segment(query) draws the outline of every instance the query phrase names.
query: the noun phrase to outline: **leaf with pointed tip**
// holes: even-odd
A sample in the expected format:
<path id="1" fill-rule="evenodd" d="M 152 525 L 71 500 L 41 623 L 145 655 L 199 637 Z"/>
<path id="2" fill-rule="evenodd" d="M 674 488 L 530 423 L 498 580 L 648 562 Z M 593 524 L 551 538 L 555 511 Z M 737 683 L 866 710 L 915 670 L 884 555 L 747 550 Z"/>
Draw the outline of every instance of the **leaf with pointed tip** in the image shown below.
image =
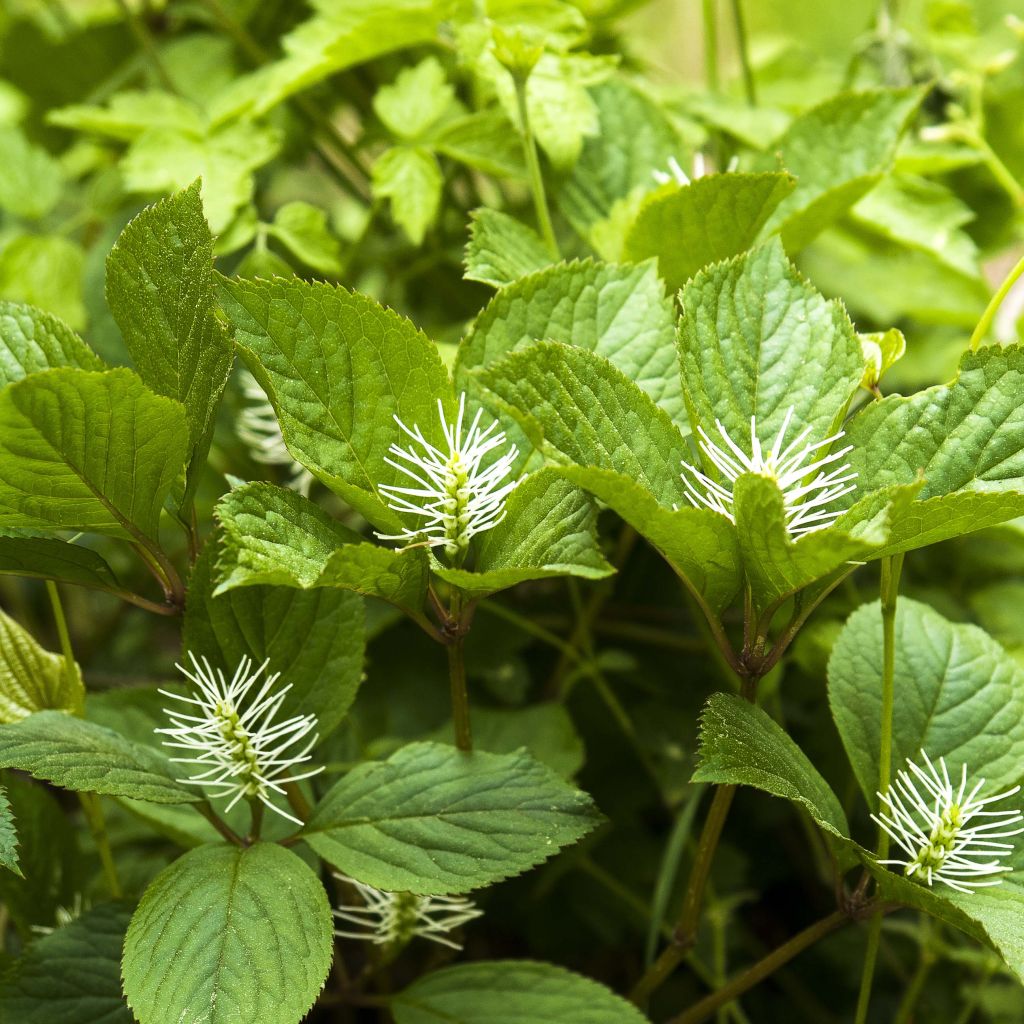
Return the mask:
<path id="1" fill-rule="evenodd" d="M 14 815 L 5 789 L 0 785 L 0 866 L 23 878 L 23 873 L 19 864 L 18 847 L 18 840 Z"/>
<path id="2" fill-rule="evenodd" d="M 143 210 L 124 228 L 106 261 L 106 299 L 141 379 L 152 391 L 179 401 L 185 409 L 190 444 L 190 493 L 209 448 L 217 405 L 226 384 L 233 357 L 232 343 L 216 312 L 213 272 L 213 238 L 203 214 L 199 180 L 188 188 Z"/>
<path id="3" fill-rule="evenodd" d="M 465 251 L 465 278 L 501 288 L 520 278 L 548 267 L 553 260 L 535 231 L 509 215 L 486 207 L 481 207 L 471 212 L 470 235 Z"/>
<path id="4" fill-rule="evenodd" d="M 646 197 L 625 237 L 624 259 L 637 262 L 653 257 L 657 259 L 659 274 L 671 291 L 680 288 L 701 268 L 742 252 L 751 246 L 772 211 L 793 189 L 795 182 L 789 175 L 780 173 L 747 174 L 729 173 L 700 178 L 685 186 L 668 185 Z"/>
<path id="5" fill-rule="evenodd" d="M 525 581 L 567 575 L 599 580 L 615 572 L 601 553 L 596 536 L 597 511 L 592 501 L 579 489 L 552 470 L 542 470 L 525 478 L 507 500 L 505 518 L 499 525 L 483 534 L 478 542 L 472 571 L 449 568 L 436 563 L 433 567 L 434 574 L 457 586 L 471 599 L 479 599 Z"/>
<path id="6" fill-rule="evenodd" d="M 402 523 L 377 494 L 379 484 L 396 484 L 407 479 L 385 461 L 390 444 L 405 439 L 394 420 L 395 415 L 409 428 L 420 427 L 429 441 L 441 443 L 437 401 L 441 398 L 448 414 L 452 409 L 451 386 L 435 346 L 409 321 L 367 297 L 338 287 L 295 280 L 249 281 L 220 278 L 223 306 L 236 331 L 236 341 L 249 367 L 273 403 L 287 445 L 292 455 L 381 529 L 397 533 Z"/>
<path id="7" fill-rule="evenodd" d="M 14 723 L 36 712 L 48 709 L 81 713 L 84 706 L 85 688 L 77 665 L 72 665 L 69 675 L 64 656 L 48 652 L 25 630 L 15 621 L 0 610 L 0 723 Z"/>
<path id="8" fill-rule="evenodd" d="M 291 490 L 264 483 L 251 483 L 228 493 L 217 506 L 217 513 L 225 533 L 217 561 L 218 584 L 213 595 L 222 595 L 237 587 L 264 585 L 302 588 L 338 587 L 385 600 L 420 618 L 429 574 L 427 558 L 422 549 L 398 551 L 368 542 L 332 519 L 314 503 Z"/>
<path id="9" fill-rule="evenodd" d="M 568 784 L 522 749 L 512 754 L 466 753 L 442 744 L 424 742 L 405 745 L 386 761 L 359 765 L 327 791 L 301 834 L 320 856 L 351 877 L 384 890 L 436 894 L 463 893 L 518 874 L 538 864 L 592 830 L 602 820 L 588 796 Z"/>
<path id="10" fill-rule="evenodd" d="M 642 265 L 607 264 L 589 261 L 558 264 L 519 280 L 498 292 L 477 319 L 458 351 L 455 380 L 463 380 L 465 375 L 538 341 L 563 342 L 607 358 L 674 418 L 682 419 L 683 407 L 675 346 L 675 312 L 651 261 Z"/>
<path id="11" fill-rule="evenodd" d="M 276 1024 L 298 1024 L 312 1007 L 328 974 L 333 952 L 333 919 L 324 888 L 315 874 L 294 852 L 274 844 L 261 842 L 244 848 L 222 844 L 202 846 L 185 854 L 154 878 L 133 915 L 125 938 L 122 972 L 127 1000 L 141 1024 L 181 1024 L 185 1021 L 219 1024 L 266 1021 Z"/>
<path id="12" fill-rule="evenodd" d="M 166 498 L 185 462 L 187 438 L 184 410 L 178 402 L 151 393 L 133 372 L 124 368 L 100 372 L 60 367 L 38 373 L 7 386 L 0 394 L 0 527 L 88 531 L 115 536 L 157 538 L 160 513 Z"/>
<path id="13" fill-rule="evenodd" d="M 62 366 L 72 366 L 89 370 L 102 370 L 104 363 L 69 326 L 55 316 L 25 304 L 0 300 L 0 387 L 36 372 Z"/>
<path id="14" fill-rule="evenodd" d="M 790 408 L 795 411 L 787 443 L 806 427 L 811 429 L 810 443 L 823 440 L 837 428 L 863 376 L 865 361 L 860 342 L 842 306 L 837 301 L 827 301 L 791 266 L 779 242 L 775 241 L 698 273 L 682 290 L 683 314 L 680 324 L 680 354 L 686 398 L 694 429 L 699 423 L 716 442 L 720 440 L 713 426 L 720 420 L 734 443 L 748 449 L 752 417 L 756 417 L 758 438 L 766 446 L 775 438 Z"/>
<path id="15" fill-rule="evenodd" d="M 0 528 L 0 575 L 14 575 L 65 582 L 96 589 L 116 589 L 119 585 L 113 571 L 101 555 L 83 545 L 45 536 L 33 531 Z"/>

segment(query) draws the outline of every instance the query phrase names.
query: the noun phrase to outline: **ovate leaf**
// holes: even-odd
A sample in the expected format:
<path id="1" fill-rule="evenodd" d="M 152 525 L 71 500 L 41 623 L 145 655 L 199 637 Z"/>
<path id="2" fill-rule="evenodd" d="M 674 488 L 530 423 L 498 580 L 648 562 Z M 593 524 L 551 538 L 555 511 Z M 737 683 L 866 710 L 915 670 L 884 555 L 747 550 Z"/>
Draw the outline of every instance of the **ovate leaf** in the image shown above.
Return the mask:
<path id="1" fill-rule="evenodd" d="M 62 235 L 52 234 L 20 234 L 10 239 L 0 250 L 0 298 L 28 304 L 47 311 L 63 320 L 73 329 L 85 328 L 87 318 L 83 295 L 83 276 L 85 268 L 85 254 L 81 245 Z"/>
<path id="2" fill-rule="evenodd" d="M 69 671 L 64 657 L 44 650 L 26 630 L 0 609 L 0 723 L 13 723 L 41 710 L 52 709 L 81 713 L 84 706 L 85 689 L 78 666 L 73 664 Z"/>
<path id="3" fill-rule="evenodd" d="M 0 785 L 0 866 L 22 877 L 22 871 L 19 865 L 18 846 L 18 840 L 14 815 L 5 789 Z"/>
<path id="4" fill-rule="evenodd" d="M 38 219 L 50 212 L 59 200 L 63 185 L 63 177 L 60 165 L 46 150 L 30 142 L 21 129 L 16 127 L 0 127 L 0 209 L 20 217 Z"/>
<path id="5" fill-rule="evenodd" d="M 337 275 L 341 273 L 342 267 L 340 257 L 341 243 L 330 231 L 327 224 L 327 215 L 324 209 L 302 201 L 294 201 L 285 204 L 275 213 L 273 224 L 267 229 L 303 263 L 324 274 Z M 273 276 L 266 274 L 249 276 Z"/>
<path id="6" fill-rule="evenodd" d="M 30 306 L 14 302 L 0 301 L 0 387 L 41 370 L 63 366 L 71 366 L 91 370 L 103 369 L 102 361 L 72 329 L 55 316 Z"/>
<path id="7" fill-rule="evenodd" d="M 470 238 L 465 251 L 466 278 L 501 288 L 519 278 L 543 269 L 551 263 L 551 256 L 535 231 L 509 215 L 486 207 L 481 207 L 471 213 Z"/>
<path id="8" fill-rule="evenodd" d="M 9 385 L 0 394 L 0 526 L 61 530 L 81 530 L 124 537 L 157 537 L 161 507 L 185 462 L 188 435 L 183 407 L 178 402 L 154 394 L 127 368 L 101 372 L 64 368 L 45 371 Z"/>
<path id="9" fill-rule="evenodd" d="M 512 754 L 468 753 L 437 743 L 414 743 L 402 748 L 385 762 L 360 764 L 328 791 L 307 823 L 302 835 L 319 855 L 350 876 L 384 890 L 439 894 L 466 892 L 525 871 L 588 833 L 601 819 L 588 796 L 569 785 L 523 750 Z"/>
<path id="10" fill-rule="evenodd" d="M 428 228 L 435 222 L 438 213 L 444 180 L 437 159 L 428 148 L 421 146 L 398 146 L 388 150 L 374 163 L 372 175 L 374 197 L 390 200 L 392 218 L 404 229 L 413 245 L 421 244 Z"/>
<path id="11" fill-rule="evenodd" d="M 398 1024 L 530 1024 L 549 1021 L 561 1024 L 646 1024 L 647 1018 L 635 1007 L 597 982 L 552 965 L 523 960 L 462 964 L 436 971 L 420 979 L 393 999 L 390 1006 Z"/>
<path id="12" fill-rule="evenodd" d="M 393 83 L 378 89 L 373 99 L 374 111 L 394 136 L 407 141 L 419 141 L 426 131 L 442 117 L 455 100 L 455 91 L 448 82 L 444 68 L 436 58 L 432 56 L 400 72 Z"/>
<path id="13" fill-rule="evenodd" d="M 189 852 L 164 870 L 149 886 L 131 920 L 124 945 L 123 974 L 125 995 L 140 1024 L 180 1024 L 184 1021 L 223 1024 L 298 1023 L 312 1006 L 328 973 L 333 950 L 333 922 L 326 894 L 318 878 L 295 853 L 273 844 L 259 843 L 247 848 L 223 845 L 204 846 Z"/>
<path id="14" fill-rule="evenodd" d="M 0 528 L 0 575 L 13 575 L 67 582 L 96 589 L 116 589 L 118 582 L 111 568 L 99 554 L 81 544 L 69 542 L 27 531 Z"/>

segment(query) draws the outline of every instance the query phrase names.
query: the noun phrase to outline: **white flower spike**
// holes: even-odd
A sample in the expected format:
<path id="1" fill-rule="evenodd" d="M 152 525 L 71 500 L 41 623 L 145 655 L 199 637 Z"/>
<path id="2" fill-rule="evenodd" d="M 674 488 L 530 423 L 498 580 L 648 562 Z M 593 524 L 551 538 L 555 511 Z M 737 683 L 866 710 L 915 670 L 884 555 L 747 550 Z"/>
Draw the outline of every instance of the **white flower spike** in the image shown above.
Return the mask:
<path id="1" fill-rule="evenodd" d="M 413 480 L 415 487 L 380 485 L 379 489 L 394 511 L 419 517 L 424 521 L 421 526 L 405 529 L 398 535 L 376 534 L 381 540 L 394 540 L 443 548 L 449 558 L 460 564 L 473 537 L 498 525 L 504 519 L 506 499 L 518 484 L 518 480 L 507 481 L 519 452 L 514 444 L 494 462 L 484 468 L 484 457 L 507 444 L 505 432 L 495 432 L 497 421 L 492 421 L 486 429 L 481 429 L 482 410 L 478 410 L 464 434 L 465 393 L 460 396 L 457 418 L 454 424 L 447 423 L 440 398 L 437 406 L 448 451 L 442 451 L 427 441 L 418 425 L 410 429 L 395 415 L 396 423 L 416 444 L 404 449 L 395 443 L 391 445 L 387 462 Z"/>
<path id="2" fill-rule="evenodd" d="M 237 436 L 246 445 L 253 460 L 263 464 L 286 467 L 289 471 L 288 486 L 307 497 L 314 479 L 312 474 L 293 459 L 286 446 L 277 416 L 266 394 L 251 373 L 244 371 L 241 375 L 243 394 L 248 403 L 239 415 L 236 427 Z"/>
<path id="3" fill-rule="evenodd" d="M 483 914 L 473 902 L 465 897 L 433 896 L 386 892 L 338 873 L 337 878 L 355 888 L 364 903 L 360 905 L 343 905 L 334 911 L 335 918 L 354 927 L 336 930 L 335 934 L 342 937 L 369 941 L 377 945 L 400 948 L 417 936 L 454 949 L 462 949 L 461 945 L 449 936 L 450 932 Z"/>
<path id="4" fill-rule="evenodd" d="M 164 709 L 174 726 L 156 731 L 171 738 L 161 742 L 168 747 L 194 752 L 195 756 L 172 758 L 176 762 L 197 766 L 202 771 L 178 782 L 209 788 L 214 797 L 230 797 L 228 811 L 243 798 L 256 798 L 276 813 L 302 826 L 303 822 L 275 805 L 270 793 L 285 794 L 284 784 L 312 777 L 322 771 L 322 766 L 299 774 L 289 774 L 292 769 L 311 760 L 310 752 L 319 737 L 315 735 L 300 749 L 295 749 L 317 726 L 315 715 L 298 715 L 277 724 L 274 720 L 291 685 L 273 691 L 279 672 L 260 679 L 268 665 L 267 661 L 252 671 L 253 661 L 243 656 L 230 683 L 219 668 L 215 673 L 205 657 L 200 661 L 191 652 L 192 671 L 180 665 L 176 666 L 197 687 L 194 695 L 184 696 L 160 689 L 162 694 L 195 710 L 191 715 L 177 709 Z M 251 691 L 259 684 L 258 692 L 251 696 Z"/>
<path id="5" fill-rule="evenodd" d="M 775 481 L 783 495 L 786 529 L 793 538 L 828 527 L 844 511 L 824 508 L 827 504 L 856 489 L 851 482 L 857 476 L 846 463 L 825 473 L 825 467 L 837 462 L 853 449 L 851 445 L 830 453 L 827 449 L 844 435 L 842 431 L 817 443 L 805 443 L 811 428 L 803 429 L 792 442 L 782 447 L 795 410 L 791 406 L 771 447 L 765 452 L 758 438 L 755 417 L 751 418 L 750 455 L 742 450 L 729 436 L 721 422 L 715 421 L 726 448 L 714 443 L 702 427 L 698 427 L 699 448 L 727 483 L 718 482 L 683 460 L 682 464 L 694 480 L 682 475 L 688 499 L 695 508 L 706 507 L 734 521 L 732 486 L 740 475 L 747 473 L 762 475 Z"/>
<path id="6" fill-rule="evenodd" d="M 922 749 L 926 770 L 907 759 L 909 771 L 901 770 L 885 794 L 880 794 L 882 814 L 871 816 L 907 856 L 903 859 L 879 860 L 880 864 L 903 867 L 906 877 L 916 877 L 931 887 L 937 880 L 960 892 L 969 893 L 975 888 L 998 885 L 1011 867 L 1000 864 L 999 858 L 1013 852 L 1013 844 L 999 841 L 1024 833 L 1024 828 L 1011 828 L 1024 820 L 1020 810 L 988 810 L 987 806 L 1017 794 L 1020 785 L 985 799 L 977 799 L 986 780 L 981 779 L 968 791 L 967 766 L 963 765 L 958 786 L 953 784 L 943 758 L 938 759 L 938 770 Z"/>

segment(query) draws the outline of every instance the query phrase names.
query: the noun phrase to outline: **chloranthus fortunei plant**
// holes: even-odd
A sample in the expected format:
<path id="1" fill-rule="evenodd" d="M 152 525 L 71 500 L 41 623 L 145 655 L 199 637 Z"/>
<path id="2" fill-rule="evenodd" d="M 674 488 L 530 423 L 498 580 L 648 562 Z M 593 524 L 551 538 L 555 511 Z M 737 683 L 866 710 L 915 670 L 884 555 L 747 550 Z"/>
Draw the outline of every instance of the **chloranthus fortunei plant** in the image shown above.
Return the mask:
<path id="1" fill-rule="evenodd" d="M 662 0 L 58 1 L 5 7 L 0 32 L 0 1016 L 1 1024 L 471 1024 L 1024 1023 L 1024 353 L 1018 339 L 1024 300 L 1024 28 L 1012 0 L 822 0 L 793 19 L 790 4 Z"/>

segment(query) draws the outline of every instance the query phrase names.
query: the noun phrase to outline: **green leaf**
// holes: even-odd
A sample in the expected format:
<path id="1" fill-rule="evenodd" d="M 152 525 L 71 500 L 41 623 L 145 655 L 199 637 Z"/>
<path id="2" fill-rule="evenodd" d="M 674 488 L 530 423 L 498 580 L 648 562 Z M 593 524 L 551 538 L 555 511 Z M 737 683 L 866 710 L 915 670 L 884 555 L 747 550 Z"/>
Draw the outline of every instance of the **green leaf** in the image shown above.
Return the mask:
<path id="1" fill-rule="evenodd" d="M 0 723 L 14 723 L 38 711 L 49 709 L 81 713 L 84 706 L 85 688 L 77 665 L 72 665 L 70 678 L 64 657 L 47 651 L 19 624 L 0 610 Z"/>
<path id="2" fill-rule="evenodd" d="M 211 1024 L 297 1024 L 311 1008 L 327 976 L 333 954 L 333 920 L 323 885 L 294 852 L 273 844 L 259 843 L 247 848 L 210 844 L 187 853 L 159 874 L 146 891 L 129 925 L 124 947 L 123 974 L 125 995 L 140 1024 L 181 1024 L 184 1020 Z"/>
<path id="3" fill-rule="evenodd" d="M 556 1021 L 560 1024 L 646 1024 L 647 1019 L 639 1010 L 597 982 L 552 965 L 524 960 L 461 964 L 430 973 L 393 998 L 391 1008 L 397 1024 L 536 1024 L 541 1021 Z"/>
<path id="4" fill-rule="evenodd" d="M 0 127 L 0 209 L 19 217 L 37 220 L 49 213 L 59 201 L 63 187 L 63 176 L 60 165 L 46 150 L 31 143 L 19 127 Z"/>
<path id="5" fill-rule="evenodd" d="M 789 252 L 803 247 L 832 222 L 838 219 L 879 181 L 892 163 L 898 141 L 925 95 L 925 89 L 912 88 L 840 93 L 796 118 L 772 150 L 781 153 L 784 167 L 797 179 L 797 188 L 777 208 L 767 224 L 768 231 L 780 231 Z M 766 169 L 774 169 L 765 158 Z"/>
<path id="6" fill-rule="evenodd" d="M 615 572 L 601 553 L 596 534 L 597 511 L 593 503 L 583 492 L 553 471 L 543 470 L 525 478 L 507 500 L 505 519 L 500 524 L 485 533 L 477 544 L 472 571 L 435 565 L 432 572 L 461 589 L 470 599 L 478 599 L 528 580 L 568 575 L 591 579 L 601 579 Z"/>
<path id="7" fill-rule="evenodd" d="M 931 388 L 908 397 L 894 396 L 870 404 L 851 420 L 844 440 L 854 446 L 847 459 L 858 474 L 858 494 L 899 484 L 911 484 L 925 478 L 920 497 L 892 521 L 889 541 L 880 554 L 905 551 L 1003 522 L 1024 514 L 1024 414 L 1019 399 L 1024 382 L 1024 349 L 994 346 L 964 355 L 954 383 Z"/>
<path id="8" fill-rule="evenodd" d="M 0 387 L 41 370 L 63 366 L 71 366 L 89 370 L 103 369 L 103 362 L 72 329 L 55 316 L 27 305 L 0 300 Z"/>
<path id="9" fill-rule="evenodd" d="M 252 586 L 234 589 L 215 598 L 213 568 L 220 536 L 212 536 L 192 569 L 184 627 L 184 648 L 207 658 L 230 675 L 245 655 L 258 664 L 269 658 L 271 672 L 281 672 L 281 685 L 290 685 L 280 716 L 316 714 L 321 738 L 331 732 L 347 713 L 362 679 L 365 642 L 365 613 L 362 599 L 355 594 L 338 589 L 299 590 L 289 586 Z"/>
<path id="10" fill-rule="evenodd" d="M 326 210 L 302 201 L 293 201 L 285 204 L 278 209 L 268 231 L 284 245 L 303 263 L 322 273 L 336 276 L 342 273 L 341 254 L 341 242 L 328 230 Z"/>
<path id="11" fill-rule="evenodd" d="M 338 287 L 297 281 L 241 281 L 221 278 L 224 307 L 236 330 L 236 341 L 249 367 L 273 402 L 289 452 L 378 527 L 393 532 L 401 528 L 399 519 L 379 498 L 377 486 L 407 479 L 384 461 L 390 444 L 403 436 L 394 421 L 396 415 L 410 428 L 418 424 L 432 443 L 441 440 L 436 400 L 441 396 L 450 408 L 452 390 L 435 345 L 406 319 L 362 295 Z"/>
<path id="12" fill-rule="evenodd" d="M 984 631 L 972 625 L 952 623 L 927 606 L 906 598 L 899 598 L 896 615 L 892 769 L 900 768 L 907 757 L 917 761 L 922 748 L 933 761 L 944 756 L 952 767 L 966 763 L 973 775 L 984 776 L 996 790 L 1020 781 L 1024 744 L 1024 669 Z M 879 730 L 882 669 L 882 622 L 879 602 L 860 607 L 847 621 L 835 644 L 829 664 L 829 700 L 834 718 L 859 782 L 871 807 L 876 804 L 880 750 Z"/>
<path id="13" fill-rule="evenodd" d="M 202 468 L 212 436 L 217 406 L 227 381 L 233 359 L 231 341 L 216 314 L 213 281 L 213 239 L 203 215 L 199 182 L 141 212 L 122 232 L 107 259 L 106 298 L 142 381 L 153 391 L 183 404 L 189 431 L 191 491 Z"/>
<path id="14" fill-rule="evenodd" d="M 64 320 L 72 328 L 83 329 L 87 319 L 83 298 L 84 250 L 77 243 L 58 235 L 20 235 L 7 242 L 0 252 L 0 298 L 39 307 Z"/>
<path id="15" fill-rule="evenodd" d="M 196 105 L 171 93 L 154 90 L 146 91 L 125 90 L 114 93 L 106 107 L 82 104 L 71 105 L 49 111 L 46 116 L 47 122 L 60 127 L 130 142 L 148 130 L 155 128 L 175 130 L 187 133 L 196 133 L 202 131 L 202 120 Z"/>
<path id="16" fill-rule="evenodd" d="M 122 904 L 106 903 L 87 910 L 77 919 L 34 941 L 15 964 L 0 988 L 0 1019 L 23 1024 L 133 1024 L 133 1019 L 121 990 L 120 963 L 122 946 L 130 915 L 130 909 Z"/>
<path id="17" fill-rule="evenodd" d="M 374 198 L 390 200 L 392 218 L 404 229 L 412 243 L 417 246 L 421 244 L 428 229 L 437 218 L 444 179 L 436 158 L 429 148 L 421 146 L 398 146 L 387 150 L 373 165 L 372 176 Z"/>
<path id="18" fill-rule="evenodd" d="M 161 507 L 184 464 L 188 434 L 183 407 L 177 402 L 151 393 L 131 370 L 121 369 L 99 372 L 62 368 L 41 372 L 7 386 L 0 394 L 0 527 L 90 531 L 115 536 L 157 538 Z"/>
<path id="19" fill-rule="evenodd" d="M 618 265 L 589 261 L 558 264 L 516 281 L 496 294 L 474 323 L 459 349 L 455 379 L 539 341 L 563 342 L 605 357 L 675 418 L 682 418 L 683 408 L 675 346 L 675 313 L 652 262 L 641 265 Z"/>
<path id="20" fill-rule="evenodd" d="M 793 189 L 796 181 L 785 174 L 737 174 L 729 173 L 700 178 L 685 186 L 668 185 L 648 196 L 641 205 L 637 216 L 625 237 L 624 258 L 635 262 L 656 256 L 660 275 L 670 289 L 679 289 L 699 270 L 709 264 L 739 254 L 750 247 L 770 214 Z"/>
<path id="21" fill-rule="evenodd" d="M 214 595 L 225 594 L 234 588 L 264 585 L 302 588 L 337 587 L 388 601 L 415 617 L 420 618 L 428 581 L 428 561 L 422 549 L 399 551 L 369 543 L 334 521 L 316 505 L 291 490 L 255 482 L 230 492 L 218 505 L 217 514 L 225 531 L 217 566 L 218 585 Z"/>
<path id="22" fill-rule="evenodd" d="M 430 132 L 429 145 L 438 153 L 490 175 L 515 179 L 526 180 L 527 172 L 520 137 L 500 108 L 489 108 L 458 117 L 447 118 Z"/>
<path id="23" fill-rule="evenodd" d="M 698 764 L 691 781 L 733 785 L 748 785 L 804 806 L 818 824 L 833 837 L 845 840 L 849 837 L 849 826 L 838 797 L 792 738 L 760 708 L 736 695 L 717 693 L 710 697 L 701 714 Z M 849 867 L 856 861 L 845 845 L 832 844 L 844 852 L 840 855 Z"/>
<path id="24" fill-rule="evenodd" d="M 455 101 L 455 90 L 448 82 L 444 68 L 435 57 L 429 56 L 419 63 L 400 72 L 392 84 L 380 88 L 373 97 L 373 110 L 394 136 L 405 141 L 419 141 L 431 126 L 440 119 Z"/>
<path id="25" fill-rule="evenodd" d="M 858 338 L 840 303 L 823 299 L 792 267 L 777 241 L 699 272 L 683 289 L 681 297 L 684 312 L 680 329 L 680 355 L 687 401 L 694 429 L 699 423 L 717 442 L 716 421 L 720 420 L 733 441 L 745 448 L 749 443 L 752 416 L 756 417 L 758 436 L 764 445 L 776 437 L 790 408 L 794 410 L 791 441 L 803 428 L 812 428 L 808 441 L 822 441 L 838 427 L 864 373 L 864 356 Z"/>
<path id="26" fill-rule="evenodd" d="M 19 864 L 18 845 L 18 840 L 14 815 L 5 788 L 0 784 L 0 866 L 23 878 L 23 873 Z"/>
<path id="27" fill-rule="evenodd" d="M 0 528 L 0 575 L 12 575 L 66 582 L 95 589 L 117 589 L 119 584 L 111 568 L 98 553 L 80 544 L 60 540 L 33 532 Z"/>
<path id="28" fill-rule="evenodd" d="M 70 790 L 136 798 L 156 803 L 190 803 L 203 799 L 198 789 L 190 789 L 175 781 L 173 767 L 167 759 L 153 750 L 125 739 L 111 730 L 58 711 L 39 711 L 14 724 L 0 726 L 0 767 L 15 768 Z"/>
<path id="29" fill-rule="evenodd" d="M 500 288 L 518 279 L 550 265 L 551 257 L 537 233 L 511 216 L 483 206 L 471 212 L 470 239 L 466 247 L 464 260 L 466 267 L 465 278 L 478 281 Z"/>
<path id="30" fill-rule="evenodd" d="M 436 743 L 408 744 L 384 762 L 360 764 L 331 788 L 315 809 L 303 832 L 307 841 L 320 856 L 350 876 L 385 890 L 438 894 L 466 892 L 526 871 L 592 830 L 601 819 L 587 795 L 570 786 L 524 751 L 511 754 L 467 753 Z"/>

